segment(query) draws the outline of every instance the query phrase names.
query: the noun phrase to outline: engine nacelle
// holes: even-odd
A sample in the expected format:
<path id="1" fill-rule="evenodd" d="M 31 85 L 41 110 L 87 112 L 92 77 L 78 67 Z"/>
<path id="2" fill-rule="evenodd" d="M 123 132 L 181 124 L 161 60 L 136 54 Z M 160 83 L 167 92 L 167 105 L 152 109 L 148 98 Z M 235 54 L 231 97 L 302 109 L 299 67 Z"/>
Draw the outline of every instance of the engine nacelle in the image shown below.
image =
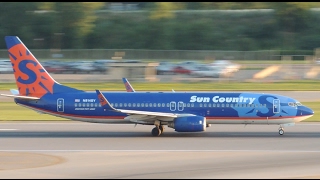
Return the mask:
<path id="1" fill-rule="evenodd" d="M 186 117 L 181 117 L 175 118 L 173 122 L 168 124 L 168 127 L 170 127 L 174 129 L 178 132 L 194 132 L 205 131 L 207 126 L 206 123 L 206 118 L 202 116 L 184 116 Z"/>

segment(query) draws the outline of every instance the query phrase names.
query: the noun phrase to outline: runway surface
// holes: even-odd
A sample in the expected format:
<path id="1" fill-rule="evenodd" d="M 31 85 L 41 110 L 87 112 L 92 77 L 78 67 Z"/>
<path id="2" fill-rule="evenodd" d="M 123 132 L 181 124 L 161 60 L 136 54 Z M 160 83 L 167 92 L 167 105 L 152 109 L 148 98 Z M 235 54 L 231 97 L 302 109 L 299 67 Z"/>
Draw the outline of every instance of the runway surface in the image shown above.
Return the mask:
<path id="1" fill-rule="evenodd" d="M 102 178 L 122 179 L 135 178 L 153 179 L 158 178 L 247 178 L 253 179 L 276 178 L 311 178 L 320 179 L 320 123 L 299 123 L 294 126 L 285 128 L 285 135 L 279 136 L 277 125 L 213 125 L 204 132 L 198 133 L 179 133 L 170 128 L 166 128 L 164 134 L 158 137 L 151 136 L 151 130 L 153 126 L 136 125 L 123 125 L 98 124 L 69 121 L 65 122 L 0 122 L 0 177 L 5 179 L 18 178 Z"/>

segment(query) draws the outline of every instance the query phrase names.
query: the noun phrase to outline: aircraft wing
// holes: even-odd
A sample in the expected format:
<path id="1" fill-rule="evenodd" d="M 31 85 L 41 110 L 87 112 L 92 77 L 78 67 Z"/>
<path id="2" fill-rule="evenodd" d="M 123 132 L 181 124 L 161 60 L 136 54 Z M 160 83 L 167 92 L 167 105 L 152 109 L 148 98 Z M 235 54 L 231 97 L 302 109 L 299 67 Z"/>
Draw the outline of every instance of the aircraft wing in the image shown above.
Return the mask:
<path id="1" fill-rule="evenodd" d="M 101 105 L 104 109 L 105 110 L 109 110 L 124 113 L 129 115 L 127 118 L 134 121 L 149 120 L 157 119 L 165 121 L 173 121 L 173 119 L 178 117 L 185 116 L 195 116 L 191 114 L 184 114 L 166 113 L 162 112 L 144 111 L 133 110 L 121 109 L 117 109 L 112 106 L 102 93 L 98 90 L 96 90 L 97 95 Z"/>

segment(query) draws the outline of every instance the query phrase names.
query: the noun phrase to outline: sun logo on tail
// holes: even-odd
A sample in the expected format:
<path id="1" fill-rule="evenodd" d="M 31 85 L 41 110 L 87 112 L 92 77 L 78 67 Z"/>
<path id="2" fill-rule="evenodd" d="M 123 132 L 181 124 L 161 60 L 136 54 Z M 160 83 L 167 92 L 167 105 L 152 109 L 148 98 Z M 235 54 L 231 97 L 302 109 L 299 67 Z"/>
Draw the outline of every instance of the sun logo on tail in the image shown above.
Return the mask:
<path id="1" fill-rule="evenodd" d="M 126 89 L 128 92 L 132 92 L 131 86 L 130 86 L 128 82 L 126 82 L 125 85 Z"/>
<path id="2" fill-rule="evenodd" d="M 98 97 L 101 104 L 103 106 L 107 104 L 107 102 L 103 96 L 101 95 L 103 94 L 98 94 Z"/>
<path id="3" fill-rule="evenodd" d="M 55 82 L 52 78 L 44 69 L 35 58 L 23 44 L 17 44 L 8 50 L 10 59 L 13 67 L 16 81 L 20 94 L 22 95 L 39 97 L 40 99 L 44 95 L 48 93 L 53 93 L 53 86 Z"/>

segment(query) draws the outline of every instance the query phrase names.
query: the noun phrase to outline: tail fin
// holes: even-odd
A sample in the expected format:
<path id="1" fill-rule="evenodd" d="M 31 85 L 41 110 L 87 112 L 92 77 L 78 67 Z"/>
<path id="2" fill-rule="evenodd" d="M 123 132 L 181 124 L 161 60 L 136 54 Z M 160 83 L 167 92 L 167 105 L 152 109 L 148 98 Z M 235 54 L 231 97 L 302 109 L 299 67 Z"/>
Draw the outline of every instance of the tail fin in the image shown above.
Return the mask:
<path id="1" fill-rule="evenodd" d="M 82 91 L 73 88 L 62 85 L 55 81 L 28 49 L 23 43 L 17 36 L 6 36 L 5 40 L 12 65 L 16 82 L 18 89 L 20 95 L 27 96 L 37 97 L 41 98 L 43 96 L 47 94 L 51 94 L 61 92 L 65 92 Z"/>
<path id="2" fill-rule="evenodd" d="M 134 89 L 126 78 L 122 78 L 124 84 L 127 92 L 135 92 L 135 90 Z"/>

